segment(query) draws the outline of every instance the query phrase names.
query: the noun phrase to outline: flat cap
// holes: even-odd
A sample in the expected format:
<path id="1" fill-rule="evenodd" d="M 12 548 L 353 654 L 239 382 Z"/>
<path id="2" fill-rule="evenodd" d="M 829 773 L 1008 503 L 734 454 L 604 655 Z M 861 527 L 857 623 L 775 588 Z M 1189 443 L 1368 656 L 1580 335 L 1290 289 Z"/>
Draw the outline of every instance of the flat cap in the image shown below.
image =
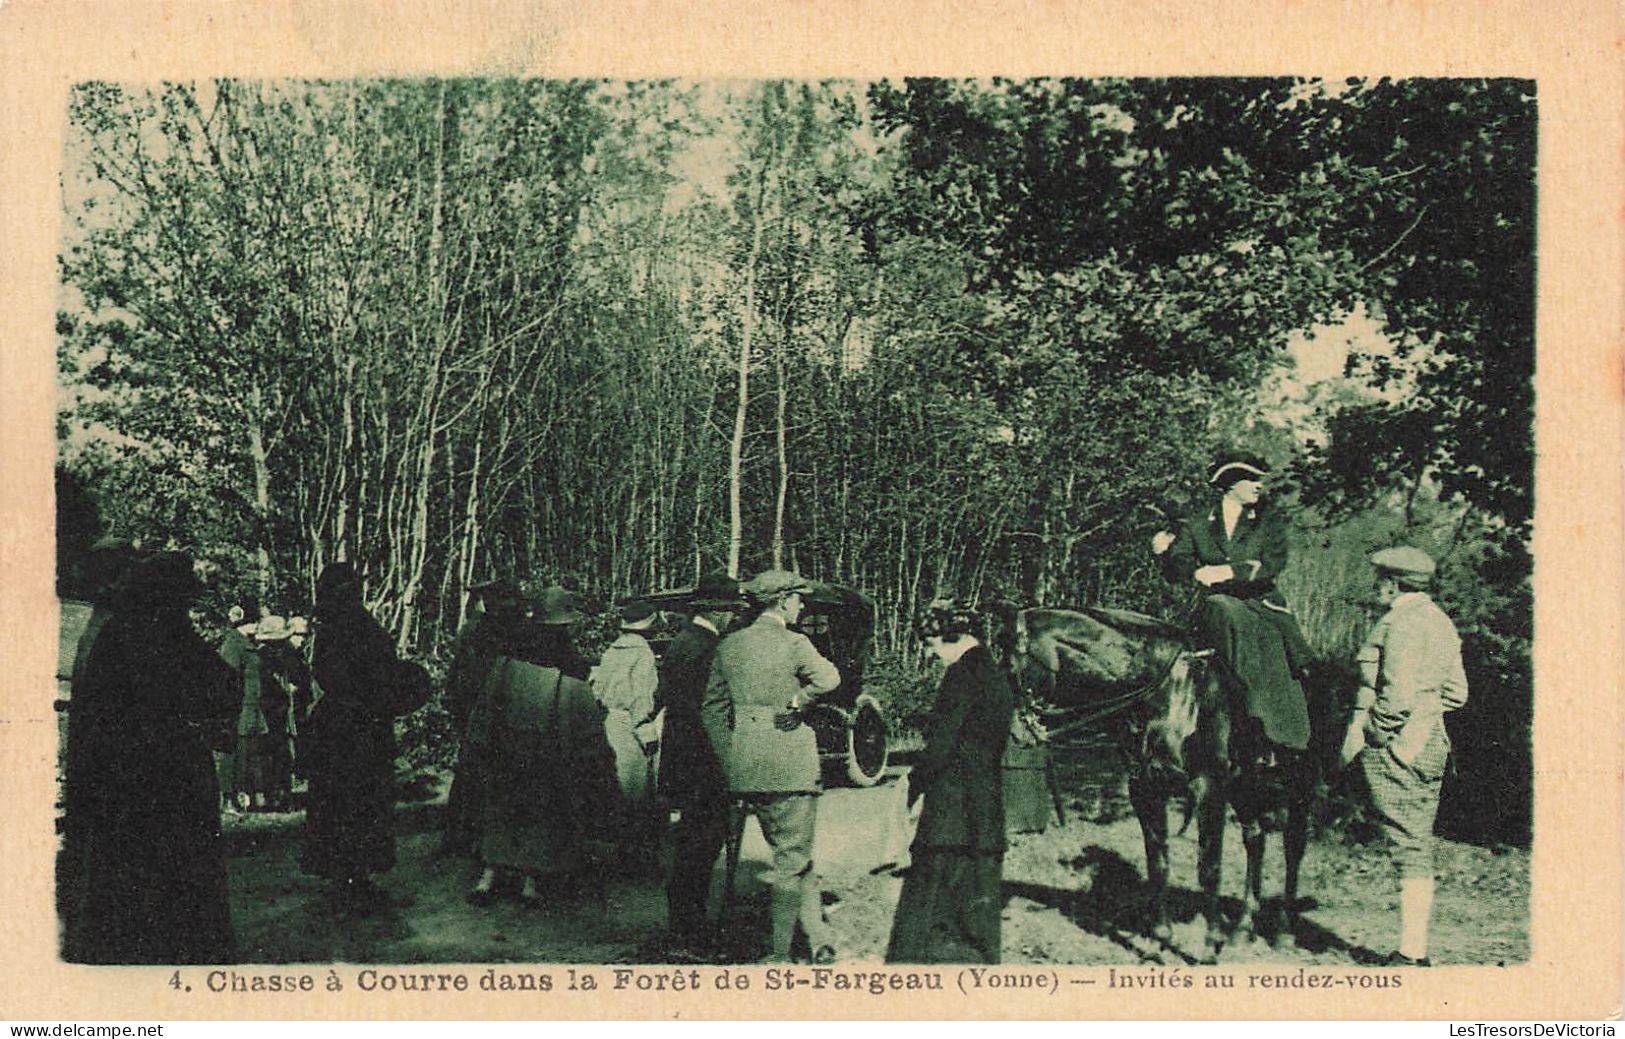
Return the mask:
<path id="1" fill-rule="evenodd" d="M 1368 558 L 1378 570 L 1414 582 L 1425 583 L 1432 578 L 1436 570 L 1436 562 L 1425 552 L 1408 544 L 1379 550 Z"/>
<path id="2" fill-rule="evenodd" d="M 782 570 L 766 570 L 754 577 L 744 585 L 743 592 L 754 599 L 763 600 L 794 592 L 806 593 L 812 590 L 813 584 L 792 571 Z"/>

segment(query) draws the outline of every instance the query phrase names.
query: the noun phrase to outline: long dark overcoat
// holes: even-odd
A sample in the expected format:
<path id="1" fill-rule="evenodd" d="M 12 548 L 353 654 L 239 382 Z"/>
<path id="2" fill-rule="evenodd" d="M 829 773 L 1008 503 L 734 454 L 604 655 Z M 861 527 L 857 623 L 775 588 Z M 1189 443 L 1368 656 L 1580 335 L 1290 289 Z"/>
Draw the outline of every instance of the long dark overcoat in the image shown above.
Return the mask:
<path id="1" fill-rule="evenodd" d="M 470 618 L 457 633 L 445 684 L 446 706 L 459 741 L 454 777 L 448 794 L 443 849 L 452 854 L 472 856 L 478 853 L 482 804 L 486 779 L 484 762 L 467 738 L 468 720 L 491 668 L 499 653 L 497 631 L 501 621 L 488 613 L 480 613 Z"/>
<path id="2" fill-rule="evenodd" d="M 726 780 L 715 751 L 703 728 L 700 710 L 720 634 L 689 621 L 670 644 L 660 665 L 660 677 L 655 696 L 655 707 L 666 711 L 658 786 L 662 794 L 679 804 L 725 797 Z"/>
<path id="3" fill-rule="evenodd" d="M 1002 759 L 1012 722 L 1013 698 L 1009 680 L 984 647 L 977 645 L 946 669 L 936 702 L 926 724 L 926 746 L 909 776 L 910 789 L 923 795 L 924 803 L 912 853 L 914 859 L 900 898 L 887 955 L 888 963 L 996 962 L 1000 959 L 1002 896 L 1002 858 L 1005 845 L 1005 822 L 1002 787 Z"/>
<path id="4" fill-rule="evenodd" d="M 1281 512 L 1264 504 L 1243 508 L 1233 532 L 1227 537 L 1221 507 L 1217 502 L 1209 511 L 1185 522 L 1163 560 L 1164 575 L 1175 583 L 1190 585 L 1197 567 L 1229 564 L 1236 572 L 1235 579 L 1204 588 L 1193 622 L 1245 694 L 1247 709 L 1260 722 L 1265 736 L 1277 744 L 1300 749 L 1307 747 L 1310 732 L 1306 698 L 1293 673 L 1308 661 L 1309 650 L 1275 582 L 1289 561 L 1287 525 Z"/>
<path id="5" fill-rule="evenodd" d="M 313 646 L 313 675 L 322 695 L 313 708 L 302 745 L 309 782 L 306 844 L 303 862 L 306 872 L 335 879 L 357 878 L 391 869 L 395 860 L 392 815 L 395 798 L 394 761 L 396 754 L 393 719 L 422 705 L 430 691 L 426 681 L 418 681 L 420 669 L 400 662 L 384 629 L 358 600 L 341 605 L 323 616 Z"/>
<path id="6" fill-rule="evenodd" d="M 215 772 L 206 734 L 227 722 L 236 705 L 230 672 L 211 647 L 191 630 L 183 610 L 172 607 L 156 612 L 146 603 L 130 603 L 110 611 L 74 677 L 64 795 L 65 848 L 62 868 L 72 873 L 71 896 L 63 906 L 64 958 L 72 962 L 144 964 L 230 962 L 232 942 Z"/>

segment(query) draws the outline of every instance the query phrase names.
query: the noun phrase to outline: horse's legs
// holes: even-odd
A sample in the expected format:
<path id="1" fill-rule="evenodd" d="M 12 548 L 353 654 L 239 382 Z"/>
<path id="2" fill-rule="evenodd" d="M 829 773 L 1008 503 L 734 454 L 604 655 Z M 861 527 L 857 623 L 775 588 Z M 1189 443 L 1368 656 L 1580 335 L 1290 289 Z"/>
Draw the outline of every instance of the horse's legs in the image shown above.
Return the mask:
<path id="1" fill-rule="evenodd" d="M 1267 839 L 1267 832 L 1258 818 L 1243 820 L 1242 835 L 1246 856 L 1246 878 L 1242 913 L 1234 931 L 1239 940 L 1248 940 L 1256 935 L 1256 919 L 1262 900 L 1261 894 L 1262 868 Z"/>
<path id="2" fill-rule="evenodd" d="M 1171 937 L 1166 902 L 1166 893 L 1169 870 L 1167 802 L 1151 776 L 1135 773 L 1129 780 L 1130 799 L 1141 828 L 1145 848 L 1147 881 L 1151 896 L 1151 937 L 1165 944 Z"/>
<path id="3" fill-rule="evenodd" d="M 1306 851 L 1314 788 L 1312 778 L 1307 768 L 1301 770 L 1288 795 L 1287 818 L 1283 836 L 1285 867 L 1285 878 L 1281 926 L 1278 931 L 1277 948 L 1290 948 L 1296 944 L 1298 890 L 1301 864 Z"/>
<path id="4" fill-rule="evenodd" d="M 1225 828 L 1226 791 L 1217 776 L 1206 776 L 1193 785 L 1194 808 L 1198 823 L 1198 878 L 1203 897 L 1205 928 L 1203 959 L 1207 962 L 1216 962 L 1218 947 L 1224 943 L 1220 909 L 1220 886 Z"/>

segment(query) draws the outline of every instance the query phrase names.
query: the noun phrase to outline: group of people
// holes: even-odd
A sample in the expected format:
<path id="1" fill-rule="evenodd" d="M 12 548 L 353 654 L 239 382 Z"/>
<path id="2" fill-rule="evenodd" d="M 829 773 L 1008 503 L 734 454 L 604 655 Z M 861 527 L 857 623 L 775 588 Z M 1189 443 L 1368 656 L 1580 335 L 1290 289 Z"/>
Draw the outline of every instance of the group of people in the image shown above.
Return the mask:
<path id="1" fill-rule="evenodd" d="M 1360 686 L 1341 746 L 1340 762 L 1345 768 L 1355 762 L 1388 844 L 1400 883 L 1401 939 L 1386 961 L 1397 966 L 1428 965 L 1428 935 L 1434 891 L 1433 830 L 1451 744 L 1444 715 L 1465 705 L 1468 693 L 1459 635 L 1453 623 L 1428 594 L 1436 572 L 1436 560 L 1412 545 L 1381 549 L 1369 556 L 1377 575 L 1376 604 L 1384 610 L 1359 649 Z M 1186 520 L 1177 530 L 1156 533 L 1151 546 L 1169 580 L 1197 591 L 1192 620 L 1197 641 L 1209 649 L 1239 702 L 1231 754 L 1268 762 L 1278 753 L 1304 753 L 1310 744 L 1310 713 L 1302 684 L 1310 659 L 1308 646 L 1276 583 L 1288 560 L 1287 524 L 1262 496 L 1269 468 L 1259 457 L 1237 453 L 1221 458 L 1209 474 L 1215 498 L 1211 508 Z"/>
<path id="2" fill-rule="evenodd" d="M 530 595 L 504 581 L 476 588 L 476 610 L 458 637 L 444 695 L 460 744 L 447 810 L 443 850 L 478 861 L 469 899 L 485 904 L 507 893 L 542 906 L 572 887 L 602 900 L 605 863 L 594 845 L 639 850 L 653 867 L 671 811 L 667 958 L 709 958 L 718 940 L 709 898 L 716 863 L 733 827 L 754 814 L 771 851 L 768 959 L 789 960 L 800 937 L 812 962 L 833 963 L 839 955 L 825 921 L 814 849 L 821 767 L 808 710 L 839 687 L 843 676 L 797 627 L 813 585 L 794 572 L 773 569 L 744 582 L 711 573 L 684 600 L 686 623 L 659 660 L 645 637 L 657 611 L 645 602 L 623 609 L 620 633 L 595 668 L 580 655 L 569 632 L 583 614 L 561 586 Z M 309 779 L 303 868 L 330 881 L 343 904 L 366 911 L 389 901 L 373 878 L 394 866 L 395 720 L 431 699 L 429 673 L 397 655 L 394 642 L 363 604 L 361 575 L 347 562 L 326 566 L 315 587 L 316 630 L 308 674 L 300 651 L 305 626 L 266 616 L 250 627 L 242 615 L 218 649 L 197 635 L 187 611 L 201 587 L 186 556 L 100 543 L 87 562 L 92 613 L 75 650 L 65 760 L 59 899 L 67 960 L 122 963 L 222 962 L 232 957 L 218 773 L 211 751 L 230 755 L 228 791 L 239 808 L 288 804 L 292 727 L 273 719 L 297 719 L 299 770 Z M 887 952 L 889 962 L 999 962 L 1005 832 L 1001 763 L 1015 708 L 1011 679 L 985 646 L 980 616 L 962 603 L 942 598 L 922 614 L 917 633 L 945 667 L 920 756 L 908 776 L 910 805 L 924 799 Z M 1391 963 L 1425 964 L 1433 890 L 1432 829 L 1450 745 L 1443 718 L 1467 700 L 1459 637 L 1428 593 L 1435 561 L 1406 545 L 1373 554 L 1384 613 L 1359 652 L 1362 687 L 1342 746 L 1345 765 L 1357 759 L 1394 852 L 1401 885 L 1402 937 Z M 1232 753 L 1262 761 L 1309 747 L 1305 642 L 1275 583 L 1287 562 L 1285 522 L 1261 497 L 1268 468 L 1255 457 L 1230 456 L 1212 470 L 1213 508 L 1152 540 L 1168 577 L 1197 591 L 1193 628 L 1223 672 L 1240 708 Z"/>
<path id="3" fill-rule="evenodd" d="M 291 810 L 296 761 L 296 743 L 302 719 L 307 716 L 312 704 L 312 689 L 304 649 L 310 625 L 304 617 L 285 618 L 274 614 L 261 615 L 253 602 L 232 606 L 228 614 L 229 625 L 219 644 L 218 651 L 232 671 L 240 702 L 224 749 L 215 753 L 223 808 L 227 813 Z"/>

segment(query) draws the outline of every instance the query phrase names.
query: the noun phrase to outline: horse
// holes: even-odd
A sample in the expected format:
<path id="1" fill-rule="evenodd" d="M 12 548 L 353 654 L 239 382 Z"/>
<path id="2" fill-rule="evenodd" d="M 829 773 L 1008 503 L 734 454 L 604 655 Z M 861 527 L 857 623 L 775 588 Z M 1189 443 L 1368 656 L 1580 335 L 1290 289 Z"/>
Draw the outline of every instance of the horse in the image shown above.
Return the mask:
<path id="1" fill-rule="evenodd" d="M 1172 934 L 1167 912 L 1169 803 L 1183 797 L 1188 807 L 1181 833 L 1194 817 L 1198 826 L 1198 876 L 1206 928 L 1201 961 L 1213 963 L 1225 941 L 1269 937 L 1278 949 L 1296 944 L 1298 886 L 1316 780 L 1312 754 L 1271 747 L 1253 738 L 1238 695 L 1209 652 L 1192 649 L 1188 633 L 1159 619 L 1130 611 L 1094 607 L 1079 610 L 1034 608 L 1015 611 L 1007 647 L 1012 671 L 1057 743 L 1077 732 L 1105 733 L 1128 762 L 1130 801 L 1143 833 L 1151 913 L 1149 937 L 1170 948 Z M 1220 918 L 1220 880 L 1227 804 L 1236 811 L 1247 857 L 1247 878 L 1241 915 L 1227 936 Z M 1263 921 L 1261 884 L 1266 835 L 1271 830 L 1282 831 L 1285 856 L 1284 897 L 1272 920 Z"/>

